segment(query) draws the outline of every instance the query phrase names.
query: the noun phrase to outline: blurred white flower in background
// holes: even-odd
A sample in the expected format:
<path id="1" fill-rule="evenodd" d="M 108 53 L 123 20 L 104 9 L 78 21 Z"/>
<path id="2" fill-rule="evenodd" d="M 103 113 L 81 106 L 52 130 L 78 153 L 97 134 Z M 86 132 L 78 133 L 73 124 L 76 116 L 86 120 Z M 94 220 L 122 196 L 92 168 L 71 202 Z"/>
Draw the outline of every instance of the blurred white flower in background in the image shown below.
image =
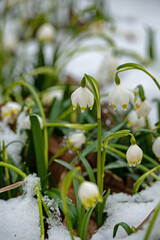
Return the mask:
<path id="1" fill-rule="evenodd" d="M 3 107 L 2 105 L 1 111 L 1 113 L 2 121 L 4 121 L 6 123 L 10 124 L 14 124 L 21 109 L 21 105 L 19 103 L 15 102 L 10 102 L 6 103 Z"/>
<path id="2" fill-rule="evenodd" d="M 146 123 L 145 118 L 143 117 L 138 118 L 136 111 L 133 110 L 127 115 L 128 123 L 130 126 L 139 127 L 145 127 Z"/>
<path id="3" fill-rule="evenodd" d="M 130 100 L 133 102 L 135 102 L 135 98 L 133 93 L 134 92 L 130 90 L 124 86 L 120 84 L 117 85 L 110 91 L 109 96 L 109 104 L 112 104 L 114 109 L 116 110 L 118 104 L 122 106 L 125 111 L 127 108 L 127 106 Z"/>
<path id="4" fill-rule="evenodd" d="M 63 91 L 64 90 L 55 88 L 51 88 L 47 90 L 42 96 L 42 102 L 44 106 L 50 106 L 55 98 L 59 100 L 61 100 L 63 97 Z"/>
<path id="5" fill-rule="evenodd" d="M 115 76 L 117 65 L 118 67 L 118 61 L 116 57 L 112 55 L 108 55 L 110 56 L 106 56 L 104 60 L 100 66 L 99 70 L 98 71 L 97 76 L 96 78 L 100 85 L 106 85 L 107 83 L 111 83 L 113 80 Z"/>
<path id="6" fill-rule="evenodd" d="M 37 36 L 38 41 L 42 43 L 51 42 L 55 39 L 55 35 L 56 35 L 54 26 L 52 24 L 48 23 L 43 23 L 45 24 L 41 25 L 37 31 L 36 38 Z"/>
<path id="7" fill-rule="evenodd" d="M 85 136 L 83 131 L 78 131 L 77 129 L 77 131 L 70 133 L 68 137 L 68 145 L 70 145 L 74 148 L 72 149 L 77 149 L 81 148 L 81 147 L 86 141 L 86 136 Z"/>
<path id="8" fill-rule="evenodd" d="M 154 141 L 152 147 L 153 153 L 155 154 L 158 159 L 160 159 L 160 137 L 157 137 Z"/>
<path id="9" fill-rule="evenodd" d="M 23 128 L 26 129 L 30 130 L 31 128 L 31 126 L 30 115 L 29 115 L 25 117 L 23 123 Z M 43 120 L 42 119 L 39 115 L 35 114 L 31 114 L 37 117 L 40 125 L 40 128 L 43 129 Z"/>
<path id="10" fill-rule="evenodd" d="M 11 53 L 15 53 L 16 50 L 18 46 L 19 42 L 17 36 L 13 34 L 6 34 L 8 35 L 4 35 L 3 41 L 3 45 L 5 50 Z"/>
<path id="11" fill-rule="evenodd" d="M 94 108 L 93 107 L 94 101 L 94 97 L 93 95 L 89 89 L 85 87 L 80 87 L 74 91 L 71 96 L 72 106 L 73 104 L 73 109 L 75 110 L 78 104 L 80 107 L 83 113 L 87 106 L 87 104 L 90 109 Z"/>
<path id="12" fill-rule="evenodd" d="M 152 108 L 151 107 L 150 103 L 146 100 L 142 101 L 139 101 L 136 107 L 137 116 L 140 117 L 147 117 L 149 114 Z"/>

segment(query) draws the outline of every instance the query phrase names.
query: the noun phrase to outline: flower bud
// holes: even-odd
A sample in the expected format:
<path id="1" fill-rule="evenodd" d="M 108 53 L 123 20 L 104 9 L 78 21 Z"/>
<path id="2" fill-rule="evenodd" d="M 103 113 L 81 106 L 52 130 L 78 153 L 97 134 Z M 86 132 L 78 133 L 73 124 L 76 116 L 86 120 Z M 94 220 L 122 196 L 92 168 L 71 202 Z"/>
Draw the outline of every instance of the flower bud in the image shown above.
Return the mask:
<path id="1" fill-rule="evenodd" d="M 117 85 L 113 88 L 109 94 L 109 104 L 112 104 L 114 109 L 116 109 L 118 104 L 122 106 L 125 111 L 127 108 L 127 106 L 130 100 L 135 101 L 134 95 L 133 92 L 120 84 L 119 84 Z"/>
<path id="2" fill-rule="evenodd" d="M 136 144 L 134 144 L 130 146 L 127 151 L 126 155 L 127 161 L 130 166 L 132 165 L 135 166 L 136 164 L 140 164 L 143 156 L 143 152 L 140 147 Z"/>
<path id="3" fill-rule="evenodd" d="M 157 137 L 154 141 L 152 147 L 153 152 L 156 156 L 156 157 L 160 159 L 160 137 Z"/>
<path id="4" fill-rule="evenodd" d="M 83 113 L 87 106 L 88 105 L 91 110 L 93 107 L 94 101 L 94 97 L 90 90 L 85 87 L 80 87 L 74 91 L 71 96 L 72 106 L 73 104 L 73 109 L 75 110 L 78 104 L 80 107 Z"/>
<path id="5" fill-rule="evenodd" d="M 48 23 L 44 23 L 46 24 L 41 25 L 38 30 L 37 32 L 37 36 L 36 34 L 38 40 L 42 43 L 51 42 L 54 40 L 55 36 L 55 30 L 52 24 Z"/>
<path id="6" fill-rule="evenodd" d="M 88 181 L 84 181 L 80 186 L 78 191 L 78 195 L 85 209 L 88 209 L 90 207 L 94 207 L 96 201 L 102 202 L 102 198 L 99 192 L 98 186 L 94 183 Z"/>

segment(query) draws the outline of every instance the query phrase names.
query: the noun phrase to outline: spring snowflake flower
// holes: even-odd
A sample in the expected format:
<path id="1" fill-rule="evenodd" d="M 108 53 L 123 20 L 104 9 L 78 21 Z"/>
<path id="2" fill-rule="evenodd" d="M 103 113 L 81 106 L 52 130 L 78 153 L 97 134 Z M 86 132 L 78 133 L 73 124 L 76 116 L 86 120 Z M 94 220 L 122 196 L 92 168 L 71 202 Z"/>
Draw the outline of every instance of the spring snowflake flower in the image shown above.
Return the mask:
<path id="1" fill-rule="evenodd" d="M 138 118 L 139 117 L 147 117 L 149 114 L 151 110 L 151 106 L 147 100 L 143 100 L 145 101 L 141 101 L 138 103 L 136 108 L 138 108 L 136 110 Z"/>
<path id="2" fill-rule="evenodd" d="M 81 131 L 76 131 L 78 132 L 71 133 L 68 138 L 68 145 L 72 145 L 74 149 L 79 149 L 82 145 L 83 144 L 86 142 L 86 137 L 82 131 L 80 132 Z"/>
<path id="3" fill-rule="evenodd" d="M 78 195 L 85 209 L 89 209 L 87 208 L 92 207 L 94 206 L 96 201 L 102 202 L 102 198 L 99 191 L 98 186 L 94 183 L 88 181 L 84 181 L 80 186 L 78 191 Z"/>
<path id="4" fill-rule="evenodd" d="M 75 110 L 78 104 L 80 107 L 83 113 L 87 106 L 88 105 L 91 110 L 93 107 L 94 101 L 94 97 L 90 90 L 85 87 L 80 87 L 74 91 L 71 96 L 72 106 L 73 104 L 73 109 Z"/>
<path id="5" fill-rule="evenodd" d="M 154 141 L 152 147 L 153 152 L 156 156 L 156 157 L 160 159 L 160 137 L 157 137 Z"/>
<path id="6" fill-rule="evenodd" d="M 44 23 L 46 24 L 41 25 L 38 30 L 37 32 L 37 36 L 36 34 L 38 40 L 40 40 L 38 41 L 44 43 L 47 42 L 52 42 L 54 40 L 55 36 L 55 30 L 52 24 L 48 23 Z"/>
<path id="7" fill-rule="evenodd" d="M 132 165 L 135 166 L 136 164 L 140 164 L 142 160 L 143 154 L 143 152 L 139 146 L 135 144 L 134 144 L 130 146 L 127 151 L 126 155 L 127 161 L 130 166 Z"/>
<path id="8" fill-rule="evenodd" d="M 54 90 L 50 90 L 46 92 L 42 95 L 42 101 L 43 105 L 48 106 L 50 106 L 55 98 L 61 100 L 63 96 L 63 90 L 61 89 L 52 89 Z"/>
<path id="9" fill-rule="evenodd" d="M 21 105 L 16 102 L 10 102 L 6 103 L 3 107 L 2 105 L 1 111 L 1 115 L 4 122 L 10 124 L 14 124 L 21 109 Z"/>
<path id="10" fill-rule="evenodd" d="M 127 108 L 127 106 L 130 100 L 133 100 L 131 101 L 135 102 L 135 100 L 133 92 L 120 84 L 117 85 L 113 88 L 109 94 L 109 104 L 112 104 L 114 109 L 116 109 L 118 104 L 122 106 L 125 111 Z"/>
<path id="11" fill-rule="evenodd" d="M 128 114 L 127 119 L 128 117 L 128 124 L 131 126 L 140 127 L 144 127 L 146 123 L 145 120 L 145 118 L 144 117 L 138 118 L 137 113 L 133 110 Z"/>
<path id="12" fill-rule="evenodd" d="M 31 129 L 31 125 L 30 116 L 29 115 L 25 117 L 23 123 L 23 128 L 26 129 L 30 130 Z M 41 129 L 43 129 L 43 121 L 41 117 L 39 115 L 35 114 L 34 114 L 38 119 L 40 126 Z"/>

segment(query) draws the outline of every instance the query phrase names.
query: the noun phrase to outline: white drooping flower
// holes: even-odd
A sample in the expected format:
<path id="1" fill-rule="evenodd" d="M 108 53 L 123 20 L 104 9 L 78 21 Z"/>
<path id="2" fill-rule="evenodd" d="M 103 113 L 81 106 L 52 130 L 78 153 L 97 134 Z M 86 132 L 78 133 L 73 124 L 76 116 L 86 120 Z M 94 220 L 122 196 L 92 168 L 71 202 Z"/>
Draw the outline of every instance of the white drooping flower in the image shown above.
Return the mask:
<path id="1" fill-rule="evenodd" d="M 94 101 L 94 97 L 90 90 L 85 87 L 80 87 L 74 91 L 71 96 L 72 106 L 73 104 L 73 109 L 75 110 L 78 104 L 80 106 L 82 113 L 86 108 L 87 106 L 87 104 L 90 109 L 94 108 L 93 107 Z"/>
<path id="2" fill-rule="evenodd" d="M 94 206 L 96 201 L 102 202 L 102 198 L 99 191 L 98 186 L 94 183 L 88 181 L 84 181 L 80 186 L 78 191 L 78 195 L 80 200 L 82 203 L 85 209 L 89 209 L 87 208 L 92 207 Z"/>
<path id="3" fill-rule="evenodd" d="M 3 43 L 4 49 L 9 52 L 12 53 L 14 53 L 15 52 L 17 48 L 19 43 L 18 42 L 18 38 L 15 36 L 17 35 L 9 34 L 5 36 L 4 35 Z"/>
<path id="4" fill-rule="evenodd" d="M 136 164 L 140 164 L 142 160 L 143 155 L 143 151 L 141 149 L 137 144 L 134 144 L 130 146 L 127 151 L 126 156 L 128 164 L 131 166 L 131 165 L 135 166 Z"/>
<path id="5" fill-rule="evenodd" d="M 6 103 L 3 107 L 2 105 L 1 112 L 2 120 L 6 123 L 10 124 L 14 124 L 21 109 L 21 105 L 19 103 L 15 102 L 10 102 Z"/>
<path id="6" fill-rule="evenodd" d="M 26 129 L 30 130 L 31 129 L 31 125 L 30 116 L 29 114 L 28 116 L 26 116 L 23 122 L 23 128 Z M 43 122 L 42 118 L 38 115 L 36 114 L 32 114 L 35 115 L 37 117 L 40 125 L 40 128 L 43 129 Z"/>
<path id="7" fill-rule="evenodd" d="M 36 34 L 38 40 L 40 40 L 38 41 L 44 43 L 47 42 L 52 42 L 54 40 L 55 36 L 55 29 L 53 25 L 49 23 L 44 23 L 46 24 L 41 25 L 38 30 L 37 32 L 37 36 Z"/>
<path id="8" fill-rule="evenodd" d="M 160 159 L 160 137 L 157 137 L 154 141 L 152 147 L 153 152 L 156 156 L 156 157 Z"/>
<path id="9" fill-rule="evenodd" d="M 145 101 L 141 101 L 138 103 L 136 108 L 138 108 L 136 110 L 138 118 L 139 117 L 147 117 L 149 114 L 151 110 L 151 106 L 147 100 L 143 100 Z"/>
<path id="10" fill-rule="evenodd" d="M 116 109 L 118 104 L 122 106 L 125 111 L 127 108 L 127 106 L 130 100 L 134 102 L 135 102 L 135 100 L 134 95 L 132 91 L 125 87 L 120 84 L 117 85 L 113 88 L 109 94 L 109 104 L 112 104 L 114 109 Z"/>
<path id="11" fill-rule="evenodd" d="M 86 141 L 86 136 L 85 136 L 83 131 L 75 131 L 77 132 L 70 133 L 68 139 L 68 145 L 73 145 L 71 146 L 75 149 L 79 149 Z"/>
<path id="12" fill-rule="evenodd" d="M 54 90 L 50 90 L 46 92 L 42 95 L 42 101 L 43 105 L 48 106 L 50 106 L 55 98 L 59 100 L 61 100 L 63 96 L 63 90 L 61 89 L 52 89 Z"/>
<path id="13" fill-rule="evenodd" d="M 138 118 L 137 113 L 133 110 L 128 114 L 127 119 L 128 117 L 128 124 L 131 126 L 140 127 L 144 127 L 146 124 L 145 118 L 144 117 Z"/>

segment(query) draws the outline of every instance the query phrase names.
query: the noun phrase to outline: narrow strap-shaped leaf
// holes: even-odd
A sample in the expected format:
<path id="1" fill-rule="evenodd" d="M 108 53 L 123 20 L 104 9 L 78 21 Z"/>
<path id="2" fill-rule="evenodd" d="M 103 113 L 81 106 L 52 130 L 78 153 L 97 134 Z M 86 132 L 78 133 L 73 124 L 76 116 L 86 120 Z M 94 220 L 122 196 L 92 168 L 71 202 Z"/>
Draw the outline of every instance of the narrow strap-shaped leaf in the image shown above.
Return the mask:
<path id="1" fill-rule="evenodd" d="M 89 221 L 92 213 L 94 209 L 94 207 L 93 207 L 89 209 L 85 215 L 85 216 L 82 223 L 80 236 L 81 240 L 87 240 L 87 233 Z"/>
<path id="2" fill-rule="evenodd" d="M 137 193 L 137 192 L 139 188 L 139 187 L 143 181 L 144 181 L 146 177 L 150 175 L 152 173 L 160 168 L 160 166 L 158 166 L 145 173 L 138 179 L 134 185 L 133 190 L 133 194 Z"/>
<path id="3" fill-rule="evenodd" d="M 91 182 L 96 183 L 96 180 L 92 169 L 86 158 L 79 152 L 77 153 L 80 159 L 84 165 L 87 171 L 89 178 Z"/>
<path id="4" fill-rule="evenodd" d="M 36 163 L 38 175 L 41 179 L 42 180 L 44 179 L 47 173 L 46 170 L 45 162 L 44 149 L 44 143 L 42 134 L 42 130 L 41 130 L 38 118 L 34 115 L 32 115 L 30 116 L 31 124 L 31 128 L 33 139 L 35 152 L 36 158 Z"/>
<path id="5" fill-rule="evenodd" d="M 73 166 L 66 162 L 62 160 L 56 159 L 54 161 L 60 164 L 70 170 L 73 170 L 75 168 Z"/>
<path id="6" fill-rule="evenodd" d="M 124 222 L 121 222 L 119 223 L 114 226 L 113 233 L 113 238 L 116 236 L 117 232 L 119 226 L 122 226 L 127 233 L 129 235 L 130 235 L 134 232 L 129 226 L 129 225 Z"/>

